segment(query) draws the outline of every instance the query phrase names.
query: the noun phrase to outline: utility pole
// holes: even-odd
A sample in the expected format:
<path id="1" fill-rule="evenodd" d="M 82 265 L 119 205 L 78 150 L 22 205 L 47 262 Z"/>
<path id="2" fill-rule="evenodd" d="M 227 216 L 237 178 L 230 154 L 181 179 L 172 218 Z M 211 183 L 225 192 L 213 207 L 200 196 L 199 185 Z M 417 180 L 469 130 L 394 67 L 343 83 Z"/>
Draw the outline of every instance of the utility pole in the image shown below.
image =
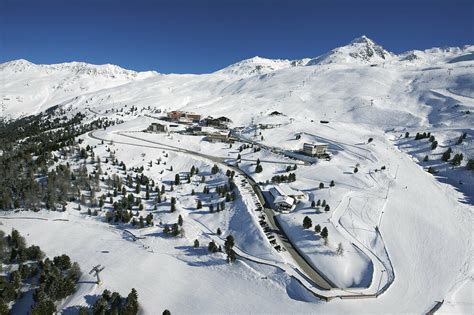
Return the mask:
<path id="1" fill-rule="evenodd" d="M 97 284 L 100 285 L 102 284 L 99 273 L 105 269 L 105 267 L 102 267 L 99 263 L 99 265 L 94 266 L 89 273 L 91 276 L 94 272 L 97 279 Z"/>

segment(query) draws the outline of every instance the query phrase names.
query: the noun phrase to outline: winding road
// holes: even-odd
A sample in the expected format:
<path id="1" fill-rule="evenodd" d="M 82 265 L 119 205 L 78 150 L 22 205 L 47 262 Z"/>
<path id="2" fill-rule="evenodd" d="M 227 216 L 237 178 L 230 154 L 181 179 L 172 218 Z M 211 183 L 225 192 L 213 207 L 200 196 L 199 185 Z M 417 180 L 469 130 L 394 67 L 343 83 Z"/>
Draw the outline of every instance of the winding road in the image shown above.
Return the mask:
<path id="1" fill-rule="evenodd" d="M 171 151 L 186 154 L 205 159 L 232 169 L 245 178 L 251 187 L 256 197 L 263 206 L 263 211 L 267 217 L 267 222 L 281 245 L 289 254 L 297 266 L 293 266 L 289 264 L 283 264 L 272 261 L 267 261 L 263 259 L 252 256 L 244 252 L 237 247 L 235 252 L 242 258 L 258 263 L 271 265 L 286 271 L 291 276 L 300 282 L 305 287 L 316 296 L 327 301 L 334 298 L 359 298 L 378 297 L 379 291 L 363 293 L 363 288 L 357 292 L 340 289 L 318 269 L 308 263 L 306 259 L 291 242 L 279 225 L 277 217 L 273 209 L 265 206 L 267 203 L 260 187 L 250 176 L 237 167 L 226 163 L 230 158 L 218 157 L 150 140 L 141 138 L 128 133 L 120 132 L 114 134 L 136 140 L 133 143 L 129 142 L 119 141 L 98 136 L 93 131 L 88 133 L 89 138 L 101 141 L 112 141 L 115 143 L 139 147 L 145 147 Z M 138 143 L 145 142 L 150 144 Z"/>

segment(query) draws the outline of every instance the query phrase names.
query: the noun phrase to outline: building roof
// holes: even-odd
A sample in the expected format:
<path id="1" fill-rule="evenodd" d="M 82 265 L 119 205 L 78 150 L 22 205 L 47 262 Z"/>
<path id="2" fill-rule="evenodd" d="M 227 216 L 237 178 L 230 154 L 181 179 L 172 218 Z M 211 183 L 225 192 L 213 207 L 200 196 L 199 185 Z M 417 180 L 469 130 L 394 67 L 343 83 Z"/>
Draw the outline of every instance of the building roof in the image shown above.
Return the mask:
<path id="1" fill-rule="evenodd" d="M 279 196 L 281 196 L 285 195 L 283 191 L 281 190 L 279 186 L 274 186 L 269 189 L 270 194 L 275 198 Z"/>
<path id="2" fill-rule="evenodd" d="M 294 199 L 288 196 L 284 196 L 280 195 L 281 196 L 275 197 L 274 201 L 274 204 L 285 203 L 289 205 L 293 205 L 294 203 Z"/>
<path id="3" fill-rule="evenodd" d="M 279 185 L 280 190 L 282 191 L 284 195 L 291 196 L 303 196 L 306 195 L 302 192 L 298 190 L 296 190 L 292 188 L 287 184 L 285 183 L 283 183 Z"/>
<path id="4" fill-rule="evenodd" d="M 304 143 L 304 145 L 313 146 L 328 146 L 328 144 L 327 143 L 317 142 L 313 142 L 309 143 Z"/>

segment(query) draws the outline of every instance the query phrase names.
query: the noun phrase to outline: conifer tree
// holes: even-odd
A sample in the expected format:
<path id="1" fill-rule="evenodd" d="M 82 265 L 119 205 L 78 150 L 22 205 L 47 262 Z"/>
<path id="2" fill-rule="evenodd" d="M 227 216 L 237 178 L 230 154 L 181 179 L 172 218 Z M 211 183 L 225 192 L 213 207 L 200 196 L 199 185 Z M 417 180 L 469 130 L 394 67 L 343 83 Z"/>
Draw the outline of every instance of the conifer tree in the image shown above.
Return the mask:
<path id="1" fill-rule="evenodd" d="M 312 224 L 312 220 L 307 216 L 305 216 L 303 220 L 303 228 L 306 229 L 311 228 Z"/>
<path id="2" fill-rule="evenodd" d="M 321 233 L 320 234 L 323 239 L 327 239 L 328 237 L 328 231 L 326 227 L 324 227 L 321 231 Z"/>
<path id="3" fill-rule="evenodd" d="M 318 223 L 315 227 L 315 231 L 316 233 L 320 233 L 321 231 L 321 227 Z"/>

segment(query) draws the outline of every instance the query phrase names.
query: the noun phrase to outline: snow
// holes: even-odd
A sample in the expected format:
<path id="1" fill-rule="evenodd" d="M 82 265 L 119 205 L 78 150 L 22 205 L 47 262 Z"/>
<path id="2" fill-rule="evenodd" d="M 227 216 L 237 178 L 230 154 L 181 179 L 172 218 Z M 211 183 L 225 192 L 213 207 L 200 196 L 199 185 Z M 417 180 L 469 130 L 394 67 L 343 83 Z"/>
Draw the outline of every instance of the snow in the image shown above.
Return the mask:
<path id="1" fill-rule="evenodd" d="M 144 313 L 155 313 L 167 308 L 173 313 L 425 313 L 438 301 L 444 301 L 439 313 L 472 313 L 472 281 L 473 173 L 465 168 L 466 160 L 473 157 L 474 102 L 472 46 L 430 49 L 394 55 L 365 36 L 320 57 L 295 61 L 257 58 L 248 59 L 211 74 L 197 75 L 161 75 L 154 73 L 136 73 L 113 66 L 92 66 L 82 63 L 42 66 L 20 60 L 0 65 L 0 116 L 10 118 L 38 112 L 61 103 L 69 116 L 81 111 L 89 118 L 106 117 L 123 119 L 125 123 L 94 132 L 95 136 L 114 141 L 105 145 L 87 135 L 82 136 L 86 144 L 94 145 L 97 156 L 107 157 L 107 146 L 113 147 L 117 158 L 130 168 L 160 158 L 168 163 L 146 168 L 144 173 L 158 181 L 171 182 L 176 172 L 187 173 L 193 164 L 208 172 L 214 163 L 202 156 L 191 156 L 169 146 L 173 146 L 231 161 L 241 154 L 240 168 L 257 182 L 265 183 L 276 175 L 287 174 L 286 167 L 297 163 L 296 180 L 288 186 L 307 195 L 290 214 L 278 214 L 278 219 L 285 232 L 307 260 L 340 288 L 326 294 L 375 293 L 384 290 L 376 299 L 334 300 L 324 303 L 314 297 L 299 279 L 293 267 L 295 263 L 288 254 L 275 252 L 259 225 L 254 193 L 238 182 L 240 199 L 226 211 L 210 214 L 206 207 L 197 211 L 191 189 L 201 192 L 203 187 L 197 180 L 166 193 L 178 198 L 177 213 L 169 213 L 166 205 L 157 208 L 155 225 L 140 232 L 148 238 L 135 243 L 123 237 L 121 229 L 78 213 L 72 205 L 65 214 L 51 212 L 7 214 L 12 219 L 2 219 L 1 230 L 19 229 L 31 243 L 38 244 L 50 255 L 66 253 L 79 262 L 84 270 L 98 263 L 105 265 L 103 287 L 82 283 L 78 293 L 63 305 L 65 309 L 86 304 L 86 299 L 93 299 L 105 288 L 125 294 L 133 287 L 137 288 Z M 243 127 L 235 144 L 206 142 L 203 137 L 173 133 L 169 134 L 142 133 L 159 115 L 158 111 L 185 110 L 207 116 L 226 116 L 232 120 L 231 126 Z M 234 266 L 226 264 L 224 255 L 208 255 L 204 247 L 196 250 L 190 246 L 197 237 L 205 247 L 219 226 L 224 236 L 231 232 L 242 254 L 261 263 L 240 259 Z M 304 158 L 305 162 L 292 159 L 306 143 L 327 143 L 331 161 Z M 184 218 L 185 238 L 164 238 L 158 221 L 175 222 L 179 212 Z M 440 161 L 440 155 L 449 147 L 465 156 L 461 166 L 455 168 Z M 306 215 L 329 231 L 328 245 L 311 229 L 304 230 L 301 223 Z M 413 141 L 416 132 L 431 132 L 440 144 L 433 152 L 427 139 Z M 244 141 L 262 145 L 261 151 L 237 150 Z M 311 207 L 311 202 L 321 199 L 330 204 L 330 211 Z M 207 179 L 214 185 L 224 182 L 223 174 Z M 428 165 L 440 170 L 436 177 L 426 172 Z M 255 173 L 256 159 L 261 161 L 263 172 Z M 459 145 L 454 144 L 464 131 L 468 137 Z M 23 220 L 23 216 L 37 216 L 48 220 Z M 342 255 L 335 254 L 339 242 L 344 250 Z M 132 105 L 139 109 L 132 114 L 127 112 Z M 258 124 L 269 125 L 268 129 L 255 128 Z M 282 112 L 281 116 L 269 116 L 274 111 Z M 222 291 L 228 292 L 228 298 L 222 299 Z M 429 153 L 430 162 L 421 161 Z M 175 172 L 165 171 L 172 164 Z M 53 221 L 57 217 L 70 221 Z M 335 187 L 327 187 L 333 179 Z M 408 130 L 410 139 L 403 138 Z"/>

